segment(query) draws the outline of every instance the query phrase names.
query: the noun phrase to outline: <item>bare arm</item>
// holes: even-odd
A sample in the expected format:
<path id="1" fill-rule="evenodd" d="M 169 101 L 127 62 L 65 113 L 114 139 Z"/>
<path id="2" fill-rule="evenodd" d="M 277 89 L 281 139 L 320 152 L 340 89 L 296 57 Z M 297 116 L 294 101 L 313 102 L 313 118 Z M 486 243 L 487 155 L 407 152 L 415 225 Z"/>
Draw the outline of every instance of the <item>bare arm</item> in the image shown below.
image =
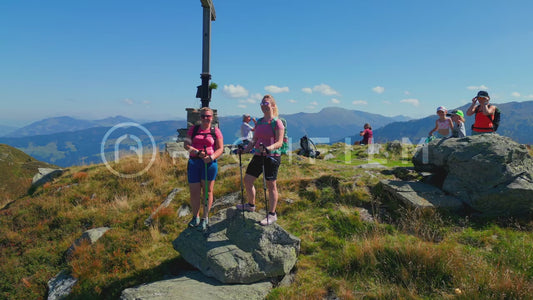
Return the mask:
<path id="1" fill-rule="evenodd" d="M 472 99 L 472 103 L 470 107 L 467 109 L 466 114 L 468 116 L 470 116 L 474 114 L 476 109 L 476 105 L 477 99 L 476 97 Z"/>
<path id="2" fill-rule="evenodd" d="M 193 154 L 198 155 L 198 152 L 199 150 L 193 147 L 192 148 L 191 142 L 192 144 L 192 136 L 188 134 L 187 133 L 187 137 L 184 142 L 184 149 L 188 151 L 190 153 L 195 153 Z"/>
<path id="3" fill-rule="evenodd" d="M 275 138 L 276 142 L 265 148 L 270 151 L 275 150 L 282 147 L 283 143 L 283 139 L 285 128 L 281 128 L 283 129 L 276 130 L 276 134 Z"/>

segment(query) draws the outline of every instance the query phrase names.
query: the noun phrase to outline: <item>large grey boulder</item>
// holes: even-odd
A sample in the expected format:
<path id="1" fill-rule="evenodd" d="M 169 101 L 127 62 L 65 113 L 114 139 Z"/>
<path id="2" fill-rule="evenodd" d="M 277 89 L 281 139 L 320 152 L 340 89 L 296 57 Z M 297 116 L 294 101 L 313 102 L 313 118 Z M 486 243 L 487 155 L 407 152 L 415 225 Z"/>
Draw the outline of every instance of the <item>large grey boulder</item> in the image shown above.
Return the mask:
<path id="1" fill-rule="evenodd" d="M 246 217 L 243 222 L 242 212 L 230 207 L 221 211 L 215 216 L 210 219 L 210 227 L 205 233 L 195 228 L 186 228 L 173 243 L 174 249 L 178 251 L 186 261 L 197 268 L 206 275 L 215 278 L 224 283 L 250 283 L 288 274 L 295 264 L 300 248 L 300 239 L 288 233 L 276 223 L 269 226 L 261 226 L 258 222 L 265 216 L 261 214 L 246 212 Z"/>
<path id="2" fill-rule="evenodd" d="M 120 300 L 193 300 L 201 299 L 218 300 L 232 300 L 236 299 L 259 300 L 265 299 L 273 285 L 268 281 L 263 281 L 251 284 L 223 284 L 212 278 L 207 277 L 200 272 L 196 271 L 189 271 L 178 277 L 147 284 L 132 288 L 125 289 L 121 295 Z"/>
<path id="3" fill-rule="evenodd" d="M 483 135 L 435 140 L 420 148 L 412 159 L 417 171 L 428 171 L 438 174 L 442 179 L 442 190 L 460 199 L 486 216 L 524 216 L 533 212 L 533 160 L 526 147 L 498 134 L 483 134 Z"/>

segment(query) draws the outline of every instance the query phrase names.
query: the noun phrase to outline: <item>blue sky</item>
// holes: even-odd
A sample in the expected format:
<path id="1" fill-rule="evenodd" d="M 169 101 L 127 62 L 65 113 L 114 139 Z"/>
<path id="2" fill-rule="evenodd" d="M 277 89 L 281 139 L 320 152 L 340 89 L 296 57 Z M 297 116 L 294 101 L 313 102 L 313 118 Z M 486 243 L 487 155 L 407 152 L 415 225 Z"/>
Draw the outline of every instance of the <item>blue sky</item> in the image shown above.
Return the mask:
<path id="1" fill-rule="evenodd" d="M 259 99 L 268 92 L 276 98 L 281 113 L 318 112 L 324 107 L 335 106 L 391 116 L 402 114 L 414 118 L 430 115 L 441 105 L 452 108 L 468 103 L 479 89 L 487 89 L 495 103 L 533 100 L 533 26 L 530 17 L 533 1 L 455 1 L 358 1 L 272 0 L 268 1 L 214 0 L 217 18 L 212 24 L 211 75 L 218 88 L 213 94 L 211 107 L 218 109 L 220 115 L 260 114 Z M 20 126 L 43 118 L 66 115 L 87 119 L 95 119 L 118 115 L 147 120 L 169 120 L 186 117 L 186 107 L 199 107 L 200 101 L 195 98 L 196 86 L 200 84 L 202 40 L 202 11 L 200 0 L 156 0 L 152 1 L 124 0 L 48 0 L 5 0 L 0 2 L 0 124 Z"/>

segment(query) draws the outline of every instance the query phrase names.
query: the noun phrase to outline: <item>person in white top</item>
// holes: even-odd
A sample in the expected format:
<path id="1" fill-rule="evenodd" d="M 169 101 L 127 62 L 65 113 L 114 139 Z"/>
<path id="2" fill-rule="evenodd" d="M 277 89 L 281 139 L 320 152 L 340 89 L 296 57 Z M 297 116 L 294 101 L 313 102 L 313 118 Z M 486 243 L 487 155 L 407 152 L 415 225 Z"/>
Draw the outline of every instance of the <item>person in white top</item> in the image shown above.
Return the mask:
<path id="1" fill-rule="evenodd" d="M 257 121 L 254 119 L 248 114 L 244 114 L 243 117 L 243 122 L 241 125 L 241 137 L 243 146 L 246 147 L 253 137 L 253 132 Z M 253 127 L 249 124 L 251 120 L 255 123 Z"/>

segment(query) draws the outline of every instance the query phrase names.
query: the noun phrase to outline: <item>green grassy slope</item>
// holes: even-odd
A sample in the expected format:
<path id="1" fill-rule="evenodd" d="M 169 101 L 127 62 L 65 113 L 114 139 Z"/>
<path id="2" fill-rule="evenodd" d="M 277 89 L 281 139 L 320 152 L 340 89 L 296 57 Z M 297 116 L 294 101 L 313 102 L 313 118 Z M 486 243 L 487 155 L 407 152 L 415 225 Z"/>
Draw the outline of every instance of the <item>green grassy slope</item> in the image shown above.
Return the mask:
<path id="1" fill-rule="evenodd" d="M 337 144 L 330 146 L 320 146 L 320 152 L 333 154 L 333 158 L 327 161 L 294 156 L 283 158 L 278 179 L 280 198 L 278 208 L 279 224 L 302 240 L 294 281 L 289 287 L 277 287 L 269 294 L 268 299 L 321 299 L 336 296 L 342 299 L 432 299 L 515 299 L 526 298 L 533 294 L 533 223 L 529 220 L 478 220 L 463 216 L 448 215 L 434 211 L 411 211 L 385 199 L 375 187 L 380 179 L 417 177 L 403 167 L 409 165 L 399 154 L 390 152 L 368 157 L 362 147 Z M 37 190 L 35 194 L 18 199 L 0 212 L 0 299 L 37 299 L 46 297 L 46 282 L 64 268 L 80 280 L 71 294 L 71 299 L 117 299 L 123 289 L 177 275 L 182 270 L 191 268 L 172 247 L 171 243 L 187 225 L 190 217 L 177 217 L 177 209 L 190 201 L 186 179 L 186 160 L 174 160 L 159 156 L 148 172 L 134 179 L 120 178 L 112 174 L 102 165 L 72 167 L 53 182 Z M 220 171 L 215 187 L 215 199 L 240 190 L 238 160 L 233 156 L 225 156 L 220 161 Z M 85 230 L 108 225 L 111 229 L 96 244 L 77 247 L 70 261 L 65 260 L 64 253 L 73 241 Z M 176 186 L 182 188 L 169 207 L 160 211 L 152 227 L 145 227 L 144 221 Z M 356 168 L 370 160 L 384 160 L 391 167 L 385 170 Z M 132 160 L 121 160 L 119 167 L 124 170 L 133 168 L 136 162 Z M 364 209 L 368 211 L 373 220 L 362 218 Z M 257 180 L 256 189 L 262 190 L 262 180 Z M 246 165 L 250 157 L 245 155 L 242 162 Z M 263 201 L 257 201 L 258 208 L 263 209 Z M 412 154 L 411 148 L 404 153 Z"/>
<path id="2" fill-rule="evenodd" d="M 51 168 L 56 167 L 47 163 L 39 161 L 19 150 L 10 146 L 4 144 L 0 144 L 0 196 L 2 199 L 0 203 L 0 207 L 3 207 L 3 205 L 13 199 L 26 194 L 31 185 L 31 181 L 34 175 L 38 172 L 38 168 L 46 167 Z"/>

